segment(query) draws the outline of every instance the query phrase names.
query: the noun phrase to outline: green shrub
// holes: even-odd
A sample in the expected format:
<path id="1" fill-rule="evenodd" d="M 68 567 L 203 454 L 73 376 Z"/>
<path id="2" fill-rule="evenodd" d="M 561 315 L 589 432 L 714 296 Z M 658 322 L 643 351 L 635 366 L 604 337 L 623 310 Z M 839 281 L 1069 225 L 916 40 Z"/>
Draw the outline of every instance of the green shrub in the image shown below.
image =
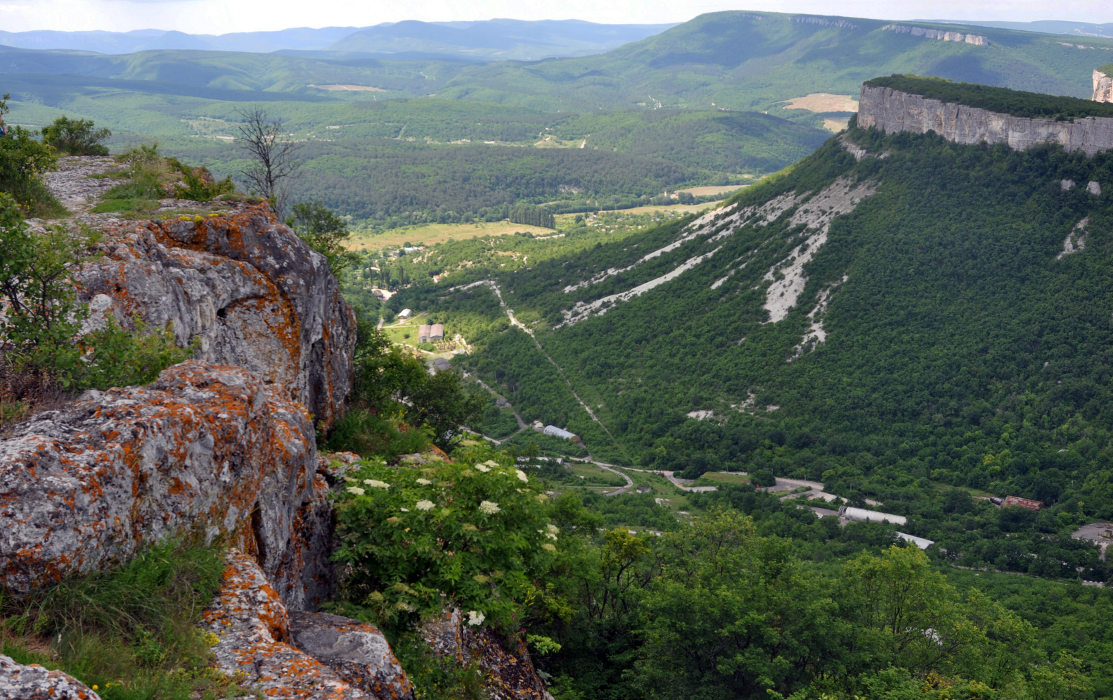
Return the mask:
<path id="1" fill-rule="evenodd" d="M 125 698 L 169 698 L 186 700 L 208 692 L 208 697 L 222 696 L 235 687 L 232 681 L 210 670 L 210 642 L 198 628 L 202 611 L 211 601 L 220 585 L 224 566 L 221 550 L 166 542 L 150 548 L 119 569 L 70 579 L 42 592 L 21 599 L 1 598 L 0 605 L 3 615 L 0 631 L 5 641 L 4 651 L 21 663 L 37 663 L 64 670 L 96 690 L 106 700 Z"/>
<path id="2" fill-rule="evenodd" d="M 157 200 L 163 197 L 162 180 L 168 171 L 164 159 L 158 154 L 158 144 L 137 146 L 118 157 L 127 165 L 126 182 L 109 189 L 102 198 L 102 204 L 107 204 L 113 200 Z M 93 211 L 99 211 L 100 205 Z"/>
<path id="3" fill-rule="evenodd" d="M 107 128 L 95 129 L 93 120 L 72 120 L 67 117 L 63 116 L 56 119 L 54 123 L 42 129 L 42 138 L 43 142 L 54 147 L 59 152 L 74 155 L 108 155 L 108 149 L 102 142 L 110 136 L 111 132 Z"/>
<path id="4" fill-rule="evenodd" d="M 313 249 L 325 257 L 334 276 L 339 276 L 342 271 L 359 260 L 359 255 L 345 249 L 344 244 L 350 235 L 348 223 L 319 202 L 293 204 L 291 215 L 286 218 L 286 224 Z"/>
<path id="5" fill-rule="evenodd" d="M 152 330 L 138 317 L 133 319 L 134 331 L 123 329 L 113 316 L 109 316 L 105 327 L 84 336 L 81 343 L 86 350 L 82 365 L 77 373 L 75 384 L 78 389 L 92 388 L 103 389 L 114 386 L 127 386 L 145 384 L 154 380 L 163 369 L 193 357 L 197 344 L 187 348 L 178 347 L 172 332 L 166 329 L 160 331 Z"/>
<path id="6" fill-rule="evenodd" d="M 39 233 L 29 230 L 13 197 L 0 192 L 0 272 L 0 295 L 8 306 L 0 327 L 0 423 L 20 417 L 27 409 L 26 400 L 35 401 L 53 384 L 65 390 L 119 386 L 150 382 L 165 367 L 192 356 L 193 348 L 177 348 L 169 331 L 151 331 L 137 319 L 134 332 L 124 331 L 112 317 L 104 328 L 79 337 L 81 324 L 88 316 L 86 304 L 78 303 L 69 275 L 89 257 L 97 236 L 86 231 L 71 232 L 57 225 Z"/>
<path id="7" fill-rule="evenodd" d="M 375 455 L 388 458 L 424 450 L 431 444 L 431 434 L 428 429 L 419 427 L 407 427 L 402 421 L 400 416 L 393 418 L 384 416 L 365 408 L 353 408 L 335 423 L 328 435 L 322 441 L 322 445 L 332 451 L 350 451 L 362 455 Z"/>
<path id="8" fill-rule="evenodd" d="M 159 199 L 170 197 L 195 201 L 208 201 L 234 192 L 234 186 L 230 179 L 216 181 L 208 170 L 202 167 L 194 168 L 182 163 L 177 159 L 164 157 L 159 153 L 157 144 L 137 146 L 119 157 L 127 165 L 126 181 L 108 190 L 93 211 L 98 213 L 146 212 L 157 208 Z"/>
<path id="9" fill-rule="evenodd" d="M 84 309 L 76 303 L 74 290 L 68 275 L 86 254 L 90 241 L 86 234 L 72 234 L 60 227 L 50 227 L 40 235 L 31 231 L 23 219 L 15 200 L 8 194 L 0 193 L 0 247 L 5 253 L 0 259 L 0 291 L 8 305 L 6 316 L 0 325 L 0 339 L 5 347 L 5 371 L 17 373 L 34 369 L 44 370 L 64 380 L 70 377 L 80 361 L 80 351 L 72 341 L 84 316 Z"/>
<path id="10" fill-rule="evenodd" d="M 173 185 L 173 193 L 176 198 L 194 201 L 210 201 L 214 198 L 234 192 L 234 185 L 229 177 L 219 181 L 215 180 L 207 168 L 201 167 L 190 167 L 173 158 L 168 158 L 167 162 L 175 173 L 181 175 L 182 181 Z"/>
<path id="11" fill-rule="evenodd" d="M 41 180 L 41 174 L 56 167 L 57 156 L 53 148 L 34 139 L 32 133 L 18 126 L 8 127 L 5 137 L 0 138 L 0 192 L 5 192 L 13 196 L 23 211 L 29 215 L 44 216 L 60 214 L 64 211 Z M 7 112 L 7 93 L 0 100 L 0 115 Z"/>
<path id="12" fill-rule="evenodd" d="M 437 614 L 447 607 L 458 607 L 465 616 L 464 625 L 488 624 L 505 633 L 518 632 L 527 616 L 543 610 L 545 592 L 542 580 L 555 561 L 560 531 L 549 521 L 549 503 L 538 482 L 512 466 L 509 457 L 478 447 L 450 462 L 434 460 L 421 465 L 392 467 L 380 461 L 363 462 L 349 474 L 347 487 L 338 500 L 338 560 L 350 566 L 344 584 L 344 599 L 372 610 L 376 623 L 402 629 L 424 614 Z"/>

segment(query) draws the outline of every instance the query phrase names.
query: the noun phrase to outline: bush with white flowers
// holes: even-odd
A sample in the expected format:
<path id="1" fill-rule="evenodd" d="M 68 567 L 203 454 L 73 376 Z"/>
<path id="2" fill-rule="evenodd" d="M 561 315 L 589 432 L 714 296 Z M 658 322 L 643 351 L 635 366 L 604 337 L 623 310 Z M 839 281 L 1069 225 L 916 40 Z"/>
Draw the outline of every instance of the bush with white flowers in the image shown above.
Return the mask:
<path id="1" fill-rule="evenodd" d="M 345 600 L 370 610 L 379 624 L 404 626 L 423 614 L 436 614 L 452 606 L 468 612 L 470 625 L 487 624 L 509 633 L 518 630 L 534 607 L 543 604 L 544 576 L 554 564 L 560 542 L 557 528 L 549 522 L 550 504 L 536 481 L 514 466 L 511 458 L 483 447 L 457 451 L 454 460 L 392 466 L 379 461 L 361 462 L 348 474 L 346 486 L 337 497 L 339 547 L 335 558 L 347 565 L 343 583 Z"/>

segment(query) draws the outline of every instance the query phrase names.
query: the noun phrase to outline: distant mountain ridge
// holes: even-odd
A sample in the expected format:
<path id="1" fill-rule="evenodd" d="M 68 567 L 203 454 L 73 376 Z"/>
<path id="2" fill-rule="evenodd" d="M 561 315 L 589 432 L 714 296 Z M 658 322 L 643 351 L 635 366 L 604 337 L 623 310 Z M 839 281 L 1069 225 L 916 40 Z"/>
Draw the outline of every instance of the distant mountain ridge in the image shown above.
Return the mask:
<path id="1" fill-rule="evenodd" d="M 579 56 L 600 53 L 660 32 L 674 24 L 601 24 L 575 20 L 551 20 L 535 21 L 494 19 L 468 22 L 424 22 L 415 20 L 362 27 L 293 28 L 274 31 L 242 32 L 214 35 L 149 29 L 126 32 L 91 31 L 75 32 L 50 31 L 0 32 L 0 45 L 26 49 L 87 51 L 106 54 L 125 54 L 155 50 L 188 50 L 266 53 L 281 51 L 328 51 L 380 55 L 406 54 L 469 58 L 473 60 L 528 60 L 564 56 Z"/>
<path id="2" fill-rule="evenodd" d="M 526 105 L 544 109 L 589 109 L 621 101 L 631 107 L 714 108 L 772 110 L 785 116 L 777 102 L 812 93 L 856 94 L 861 83 L 879 75 L 907 73 L 1083 98 L 1092 95 L 1091 75 L 1094 67 L 1113 61 L 1113 40 L 1049 34 L 970 25 L 760 12 L 728 11 L 705 14 L 661 33 L 598 56 L 552 60 L 529 65 L 502 63 L 468 67 L 453 78 L 437 95 Z"/>

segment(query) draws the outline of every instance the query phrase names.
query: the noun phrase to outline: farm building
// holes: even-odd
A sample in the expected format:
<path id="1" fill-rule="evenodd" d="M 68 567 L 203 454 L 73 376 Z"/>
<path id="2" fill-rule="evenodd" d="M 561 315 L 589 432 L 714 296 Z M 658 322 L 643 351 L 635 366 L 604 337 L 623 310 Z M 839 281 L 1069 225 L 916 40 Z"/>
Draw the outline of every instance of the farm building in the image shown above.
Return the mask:
<path id="1" fill-rule="evenodd" d="M 1035 511 L 1039 511 L 1044 505 L 1042 501 L 1014 496 L 1009 495 L 1005 498 L 1002 504 L 1003 507 L 1015 506 L 1024 508 Z"/>
<path id="2" fill-rule="evenodd" d="M 839 516 L 848 520 L 862 522 L 884 522 L 896 525 L 905 525 L 907 520 L 904 516 L 891 514 L 849 506 L 845 506 L 839 510 Z"/>
<path id="3" fill-rule="evenodd" d="M 412 315 L 412 310 L 408 308 L 405 308 L 398 313 L 398 318 L 405 319 L 409 319 Z"/>
<path id="4" fill-rule="evenodd" d="M 444 328 L 443 324 L 420 325 L 418 335 L 418 342 L 434 342 L 444 340 Z"/>
<path id="5" fill-rule="evenodd" d="M 921 550 L 925 550 L 934 544 L 934 541 L 925 538 L 919 537 L 905 533 L 897 532 L 896 537 L 901 540 L 913 544 Z"/>
<path id="6" fill-rule="evenodd" d="M 546 425 L 542 432 L 545 434 L 567 440 L 574 440 L 578 437 L 570 432 L 561 428 L 551 425 Z"/>

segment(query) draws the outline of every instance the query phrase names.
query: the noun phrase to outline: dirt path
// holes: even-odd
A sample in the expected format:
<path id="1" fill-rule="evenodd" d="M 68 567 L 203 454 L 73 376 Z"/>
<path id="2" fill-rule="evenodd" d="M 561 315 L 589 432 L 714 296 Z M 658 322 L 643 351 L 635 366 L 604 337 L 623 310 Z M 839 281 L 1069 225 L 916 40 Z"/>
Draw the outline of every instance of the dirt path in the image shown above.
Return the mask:
<path id="1" fill-rule="evenodd" d="M 476 376 L 472 375 L 465 371 L 462 375 L 466 378 L 470 378 L 477 382 L 479 385 L 497 399 L 503 399 L 510 408 L 518 426 L 518 432 L 525 430 L 528 426 L 514 407 L 504 397 L 499 394 L 492 388 Z"/>
<path id="2" fill-rule="evenodd" d="M 689 492 L 713 492 L 719 489 L 715 486 L 692 486 L 693 480 L 683 479 L 676 477 L 674 471 L 657 471 L 656 473 L 663 476 L 678 489 Z"/>
<path id="3" fill-rule="evenodd" d="M 505 302 L 498 284 L 492 280 L 482 280 L 457 288 L 462 290 L 478 286 L 487 286 L 492 289 L 498 300 L 501 308 L 505 311 L 512 326 L 519 328 L 529 336 L 538 350 L 556 370 L 574 398 L 590 417 L 607 435 L 615 446 L 621 448 L 611 432 L 598 418 L 594 412 L 578 394 L 558 363 L 548 354 L 536 338 L 532 330 L 518 320 L 513 311 Z"/>
<path id="4" fill-rule="evenodd" d="M 122 167 L 111 156 L 69 156 L 58 159 L 58 170 L 45 173 L 42 179 L 56 199 L 74 216 L 88 213 L 106 191 L 121 182 L 113 178 L 92 177 Z"/>
<path id="5" fill-rule="evenodd" d="M 597 461 L 590 457 L 586 458 L 575 458 L 569 457 L 568 460 L 573 461 L 592 464 L 600 468 L 623 478 L 626 482 L 623 486 L 611 491 L 603 493 L 604 496 L 614 496 L 623 494 L 628 492 L 634 487 L 634 483 L 631 477 L 622 471 L 620 471 L 610 464 Z"/>

